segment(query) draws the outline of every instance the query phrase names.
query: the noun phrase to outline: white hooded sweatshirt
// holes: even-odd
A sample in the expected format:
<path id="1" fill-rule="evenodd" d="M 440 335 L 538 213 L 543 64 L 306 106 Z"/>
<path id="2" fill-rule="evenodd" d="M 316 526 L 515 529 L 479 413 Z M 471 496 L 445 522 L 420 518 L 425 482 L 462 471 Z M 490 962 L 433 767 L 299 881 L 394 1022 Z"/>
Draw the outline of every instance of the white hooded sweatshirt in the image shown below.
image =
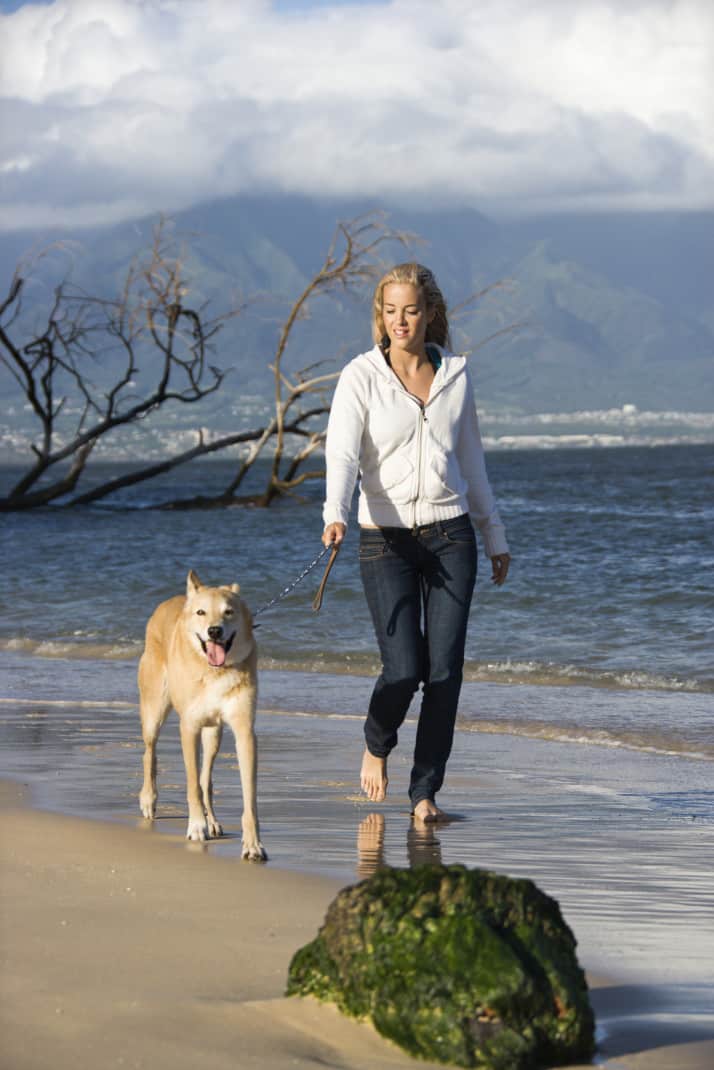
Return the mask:
<path id="1" fill-rule="evenodd" d="M 323 516 L 325 526 L 336 521 L 346 524 L 358 474 L 360 478 L 358 522 L 366 526 L 413 528 L 468 513 L 483 540 L 488 557 L 509 552 L 505 533 L 488 480 L 471 379 L 465 357 L 451 354 L 430 343 L 430 347 L 438 350 L 441 360 L 425 404 L 408 392 L 388 364 L 379 346 L 354 358 L 344 367 L 337 384 L 329 416 L 326 444 L 327 485 Z"/>

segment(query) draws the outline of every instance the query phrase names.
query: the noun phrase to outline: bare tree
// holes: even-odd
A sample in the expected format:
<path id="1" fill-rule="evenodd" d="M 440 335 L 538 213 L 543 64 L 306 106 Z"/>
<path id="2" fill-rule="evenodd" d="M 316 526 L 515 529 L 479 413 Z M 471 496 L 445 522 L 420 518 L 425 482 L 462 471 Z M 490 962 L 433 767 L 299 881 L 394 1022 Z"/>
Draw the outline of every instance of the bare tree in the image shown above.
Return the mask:
<path id="1" fill-rule="evenodd" d="M 226 485 L 219 494 L 163 502 L 162 508 L 214 507 L 248 503 L 267 507 L 278 496 L 292 493 L 307 480 L 323 476 L 323 468 L 305 466 L 324 441 L 330 389 L 339 372 L 323 370 L 324 360 L 289 373 L 285 358 L 297 324 L 309 317 L 316 301 L 333 299 L 338 292 L 359 291 L 385 267 L 379 257 L 383 245 L 408 244 L 413 237 L 389 228 L 382 214 L 376 213 L 338 224 L 323 262 L 295 300 L 281 326 L 271 363 L 274 385 L 274 413 L 264 426 L 208 438 L 197 428 L 193 446 L 150 465 L 142 465 L 83 491 L 78 485 L 95 447 L 109 434 L 148 419 L 167 404 L 197 404 L 220 389 L 227 372 L 209 361 L 214 339 L 227 320 L 243 311 L 244 305 L 210 319 L 206 306 L 191 306 L 183 258 L 177 254 L 165 223 L 157 225 L 149 251 L 131 262 L 118 297 L 111 300 L 89 295 L 65 279 L 55 289 L 44 325 L 21 344 L 14 336 L 22 333 L 22 295 L 31 273 L 22 263 L 16 270 L 7 297 L 0 304 L 0 362 L 21 388 L 40 429 L 31 448 L 34 459 L 9 493 L 0 500 L 0 510 L 20 510 L 63 500 L 64 505 L 89 504 L 194 460 L 237 446 L 247 448 Z M 269 462 L 264 488 L 247 494 L 240 494 L 246 475 L 266 452 Z M 456 319 L 501 283 L 472 294 L 450 311 Z M 521 325 L 513 323 L 493 333 L 475 348 Z M 110 385 L 96 385 L 94 378 L 105 378 L 109 370 Z"/>
<path id="2" fill-rule="evenodd" d="M 163 508 L 177 508 L 197 505 L 226 504 L 237 501 L 267 506 L 277 497 L 290 492 L 309 479 L 323 477 L 324 468 L 299 471 L 324 441 L 326 432 L 324 419 L 313 431 L 304 426 L 315 416 L 325 416 L 329 411 L 328 389 L 338 375 L 338 371 L 317 373 L 323 362 L 307 366 L 290 375 L 285 371 L 284 358 L 296 324 L 309 316 L 312 303 L 319 298 L 329 298 L 339 291 L 348 292 L 360 289 L 377 276 L 384 266 L 379 257 L 380 248 L 386 244 L 406 244 L 411 236 L 388 227 L 384 214 L 374 212 L 347 222 L 338 223 L 324 261 L 292 306 L 282 326 L 274 357 L 269 367 L 274 377 L 274 416 L 253 443 L 248 454 L 223 492 L 215 497 L 167 502 Z M 269 442 L 272 453 L 270 469 L 263 491 L 237 499 L 237 492 L 246 475 Z M 302 409 L 303 402 L 316 396 L 322 400 L 322 404 L 316 408 Z M 297 435 L 304 440 L 289 449 L 289 440 Z"/>
<path id="3" fill-rule="evenodd" d="M 209 362 L 210 343 L 227 318 L 238 309 L 213 319 L 187 304 L 187 288 L 181 259 L 174 254 L 163 223 L 156 227 L 149 253 L 132 261 L 117 299 L 105 299 L 89 295 L 65 279 L 55 287 L 45 324 L 21 344 L 13 336 L 21 329 L 23 294 L 30 273 L 22 263 L 16 270 L 7 297 L 0 304 L 0 360 L 19 385 L 40 428 L 31 449 L 35 460 L 0 504 L 6 510 L 44 505 L 73 492 L 96 445 L 110 432 L 145 419 L 167 403 L 194 404 L 220 389 L 225 372 Z M 94 380 L 107 378 L 109 359 L 112 363 L 109 385 L 98 385 Z"/>
<path id="4" fill-rule="evenodd" d="M 265 505 L 322 471 L 299 471 L 324 439 L 324 418 L 329 409 L 327 388 L 338 372 L 320 372 L 316 364 L 289 375 L 284 371 L 284 356 L 296 322 L 308 315 L 308 300 L 359 286 L 377 271 L 377 248 L 386 241 L 402 240 L 378 214 L 339 224 L 325 260 L 291 308 L 281 330 L 273 362 L 275 413 L 265 426 L 204 441 L 203 431 L 196 431 L 196 444 L 182 453 L 152 465 L 142 467 L 81 493 L 74 493 L 97 444 L 111 432 L 149 418 L 166 404 L 196 404 L 220 389 L 226 372 L 209 361 L 213 340 L 227 319 L 242 312 L 240 307 L 210 319 L 205 307 L 192 307 L 182 258 L 176 254 L 164 223 L 157 225 L 150 250 L 130 264 L 120 295 L 112 300 L 92 296 L 65 280 L 56 287 L 45 323 L 21 343 L 14 337 L 21 332 L 23 293 L 30 273 L 22 263 L 16 270 L 7 297 L 0 304 L 0 361 L 20 387 L 40 428 L 31 449 L 35 459 L 0 504 L 0 510 L 24 509 L 65 499 L 65 504 L 86 504 L 197 458 L 240 444 L 250 445 L 224 492 L 212 498 L 166 503 L 168 507 L 215 505 L 246 501 Z M 262 492 L 242 498 L 237 494 L 246 474 L 270 443 L 273 452 L 267 484 Z M 96 385 L 93 379 L 106 377 L 107 357 L 113 357 L 111 385 Z M 117 372 L 116 352 L 122 355 Z"/>

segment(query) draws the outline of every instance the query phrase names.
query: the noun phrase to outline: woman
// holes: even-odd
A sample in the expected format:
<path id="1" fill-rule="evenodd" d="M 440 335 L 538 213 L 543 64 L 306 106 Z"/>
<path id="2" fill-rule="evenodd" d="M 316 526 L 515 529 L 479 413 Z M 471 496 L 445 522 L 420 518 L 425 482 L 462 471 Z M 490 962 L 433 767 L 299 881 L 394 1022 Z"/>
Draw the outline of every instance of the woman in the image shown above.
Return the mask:
<path id="1" fill-rule="evenodd" d="M 435 803 L 451 748 L 462 675 L 466 631 L 477 566 L 474 525 L 480 530 L 496 586 L 505 583 L 510 561 L 505 535 L 488 481 L 470 377 L 465 357 L 450 354 L 446 304 L 432 273 L 420 264 L 396 265 L 376 286 L 373 308 L 374 349 L 355 357 L 342 371 L 332 403 L 326 441 L 327 480 L 323 540 L 326 546 L 344 539 L 352 495 L 359 474 L 360 572 L 382 659 L 382 671 L 374 687 L 365 724 L 366 747 L 361 768 L 361 787 L 371 801 L 383 801 L 387 788 L 387 761 L 415 690 L 424 682 L 409 792 L 414 817 L 434 822 L 446 816 Z"/>

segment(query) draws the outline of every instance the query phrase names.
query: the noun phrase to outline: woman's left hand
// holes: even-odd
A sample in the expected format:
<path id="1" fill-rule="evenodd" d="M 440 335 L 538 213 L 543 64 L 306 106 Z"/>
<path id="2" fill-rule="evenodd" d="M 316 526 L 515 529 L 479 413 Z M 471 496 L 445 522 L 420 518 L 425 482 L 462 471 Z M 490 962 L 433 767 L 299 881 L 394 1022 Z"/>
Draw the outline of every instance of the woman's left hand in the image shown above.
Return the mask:
<path id="1" fill-rule="evenodd" d="M 511 558 L 509 553 L 502 554 L 491 556 L 492 572 L 492 581 L 495 585 L 500 586 L 505 582 L 509 569 Z"/>

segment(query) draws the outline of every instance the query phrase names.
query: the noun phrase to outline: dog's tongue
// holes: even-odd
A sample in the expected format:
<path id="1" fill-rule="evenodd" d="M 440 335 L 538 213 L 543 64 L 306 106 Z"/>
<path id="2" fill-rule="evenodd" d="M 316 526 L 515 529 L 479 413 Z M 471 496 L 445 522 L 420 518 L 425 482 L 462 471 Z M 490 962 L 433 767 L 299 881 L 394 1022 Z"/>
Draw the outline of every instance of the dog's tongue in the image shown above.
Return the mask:
<path id="1" fill-rule="evenodd" d="M 206 651 L 209 664 L 214 667 L 220 667 L 224 665 L 226 657 L 226 652 L 223 646 L 217 643 L 210 641 L 206 641 Z"/>

